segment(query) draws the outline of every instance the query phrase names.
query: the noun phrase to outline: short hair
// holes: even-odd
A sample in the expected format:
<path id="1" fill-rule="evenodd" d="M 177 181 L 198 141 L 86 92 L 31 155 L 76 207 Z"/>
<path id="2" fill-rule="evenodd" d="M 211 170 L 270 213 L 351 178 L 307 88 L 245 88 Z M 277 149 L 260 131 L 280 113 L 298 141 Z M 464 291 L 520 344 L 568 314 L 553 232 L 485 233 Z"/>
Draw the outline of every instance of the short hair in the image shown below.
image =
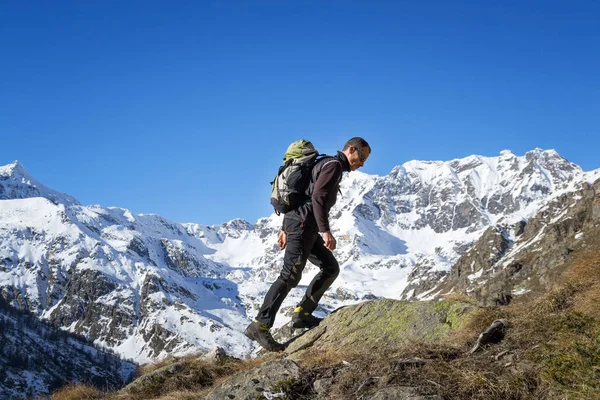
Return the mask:
<path id="1" fill-rule="evenodd" d="M 367 147 L 369 148 L 369 152 L 373 152 L 370 146 L 367 141 L 360 137 L 353 137 L 347 141 L 342 150 L 343 151 L 347 150 L 348 148 L 353 147 L 360 149 L 363 149 Z"/>

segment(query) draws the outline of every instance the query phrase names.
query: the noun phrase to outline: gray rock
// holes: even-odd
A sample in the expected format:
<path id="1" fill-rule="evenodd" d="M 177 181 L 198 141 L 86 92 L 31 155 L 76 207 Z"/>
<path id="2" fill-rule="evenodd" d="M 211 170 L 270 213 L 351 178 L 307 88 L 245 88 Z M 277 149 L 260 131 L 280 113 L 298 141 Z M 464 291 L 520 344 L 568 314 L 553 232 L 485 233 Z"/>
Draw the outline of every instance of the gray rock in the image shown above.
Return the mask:
<path id="1" fill-rule="evenodd" d="M 217 346 L 212 350 L 208 353 L 199 357 L 199 360 L 213 362 L 218 362 L 226 359 L 227 357 L 225 350 L 220 347 Z"/>
<path id="2" fill-rule="evenodd" d="M 142 376 L 132 382 L 121 390 L 124 392 L 134 394 L 139 394 L 147 392 L 149 388 L 153 388 L 165 382 L 169 377 L 181 372 L 185 369 L 184 363 L 177 363 L 168 365 L 150 373 Z"/>
<path id="3" fill-rule="evenodd" d="M 322 394 L 326 392 L 331 386 L 333 383 L 333 378 L 325 378 L 323 379 L 318 379 L 314 381 L 313 386 L 314 391 L 318 394 Z"/>
<path id="4" fill-rule="evenodd" d="M 488 344 L 494 344 L 499 342 L 504 338 L 505 332 L 508 327 L 508 321 L 504 319 L 495 320 L 488 329 L 479 335 L 477 342 L 470 352 L 471 354 L 475 352 L 484 346 Z"/>
<path id="5" fill-rule="evenodd" d="M 300 369 L 296 363 L 288 359 L 283 359 L 264 363 L 256 368 L 250 370 L 237 373 L 225 381 L 206 396 L 205 400 L 221 400 L 225 399 L 246 400 L 253 400 L 262 395 L 277 393 L 283 388 L 300 378 Z"/>
<path id="6" fill-rule="evenodd" d="M 209 265 L 205 260 L 195 258 L 186 248 L 186 244 L 181 247 L 175 246 L 170 240 L 162 238 L 160 242 L 164 255 L 164 262 L 170 269 L 186 277 L 199 277 L 203 276 L 207 277 L 212 276 Z"/>
<path id="7" fill-rule="evenodd" d="M 356 347 L 363 349 L 378 348 L 383 344 L 390 343 L 399 343 L 411 340 L 436 340 L 444 338 L 454 329 L 460 326 L 463 321 L 476 309 L 472 305 L 462 303 L 441 301 L 421 302 L 409 302 L 390 299 L 379 299 L 341 308 L 327 316 L 320 325 L 310 330 L 290 343 L 285 351 L 292 359 L 300 359 L 304 351 L 309 348 L 313 351 L 339 351 Z"/>

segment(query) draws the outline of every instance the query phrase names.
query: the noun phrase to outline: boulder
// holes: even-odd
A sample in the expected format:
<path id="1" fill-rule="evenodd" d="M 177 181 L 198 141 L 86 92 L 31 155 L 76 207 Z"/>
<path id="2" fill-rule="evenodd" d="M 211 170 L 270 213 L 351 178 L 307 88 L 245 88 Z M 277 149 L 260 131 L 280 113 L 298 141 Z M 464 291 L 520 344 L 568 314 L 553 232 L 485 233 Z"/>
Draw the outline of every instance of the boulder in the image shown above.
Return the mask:
<path id="1" fill-rule="evenodd" d="M 253 400 L 259 398 L 275 398 L 275 395 L 300 378 L 300 368 L 296 363 L 288 359 L 283 359 L 264 363 L 256 368 L 249 370 L 240 372 L 232 376 L 221 384 L 205 397 L 205 400 Z"/>
<path id="2" fill-rule="evenodd" d="M 293 359 L 300 359 L 303 351 L 310 348 L 314 350 L 325 351 L 342 351 L 356 348 L 364 351 L 370 348 L 377 349 L 388 346 L 395 346 L 399 343 L 411 340 L 438 340 L 442 339 L 455 328 L 459 327 L 462 323 L 475 309 L 472 305 L 464 303 L 444 301 L 434 301 L 412 302 L 389 299 L 378 299 L 351 306 L 344 307 L 335 311 L 330 315 L 317 327 L 292 340 L 285 351 Z"/>

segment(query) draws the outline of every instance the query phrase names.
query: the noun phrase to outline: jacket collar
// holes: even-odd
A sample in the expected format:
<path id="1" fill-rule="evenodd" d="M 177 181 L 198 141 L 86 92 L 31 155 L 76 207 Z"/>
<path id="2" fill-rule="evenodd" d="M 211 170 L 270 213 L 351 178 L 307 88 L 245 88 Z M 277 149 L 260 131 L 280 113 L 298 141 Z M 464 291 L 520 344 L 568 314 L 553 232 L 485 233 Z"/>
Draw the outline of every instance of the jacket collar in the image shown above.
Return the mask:
<path id="1" fill-rule="evenodd" d="M 339 160 L 342 166 L 343 171 L 346 172 L 350 172 L 350 165 L 348 160 L 346 156 L 343 152 L 339 151 L 337 151 L 337 153 L 335 157 Z"/>

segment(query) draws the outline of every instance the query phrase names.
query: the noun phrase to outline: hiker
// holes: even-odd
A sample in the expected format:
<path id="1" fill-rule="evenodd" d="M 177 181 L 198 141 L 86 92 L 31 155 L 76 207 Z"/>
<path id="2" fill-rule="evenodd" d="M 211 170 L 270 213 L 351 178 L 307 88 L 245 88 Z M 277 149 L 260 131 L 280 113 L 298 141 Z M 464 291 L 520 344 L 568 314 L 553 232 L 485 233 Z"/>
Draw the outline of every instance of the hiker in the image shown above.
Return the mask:
<path id="1" fill-rule="evenodd" d="M 294 311 L 292 319 L 294 328 L 311 328 L 316 326 L 323 320 L 312 315 L 325 291 L 331 286 L 339 272 L 339 265 L 332 252 L 336 247 L 336 240 L 330 231 L 329 212 L 336 200 L 343 172 L 350 172 L 362 167 L 370 155 L 371 149 L 368 143 L 360 137 L 354 137 L 347 142 L 342 151 L 333 156 L 318 158 L 312 169 L 305 202 L 297 208 L 285 213 L 283 220 L 283 226 L 278 238 L 280 249 L 285 249 L 283 268 L 278 278 L 271 286 L 255 319 L 246 329 L 245 333 L 247 337 L 258 342 L 267 351 L 280 351 L 284 349 L 283 345 L 275 341 L 269 330 L 273 326 L 275 318 L 280 307 L 290 290 L 298 285 L 307 260 L 320 268 L 320 272 L 315 276 L 309 285 L 303 298 Z"/>

